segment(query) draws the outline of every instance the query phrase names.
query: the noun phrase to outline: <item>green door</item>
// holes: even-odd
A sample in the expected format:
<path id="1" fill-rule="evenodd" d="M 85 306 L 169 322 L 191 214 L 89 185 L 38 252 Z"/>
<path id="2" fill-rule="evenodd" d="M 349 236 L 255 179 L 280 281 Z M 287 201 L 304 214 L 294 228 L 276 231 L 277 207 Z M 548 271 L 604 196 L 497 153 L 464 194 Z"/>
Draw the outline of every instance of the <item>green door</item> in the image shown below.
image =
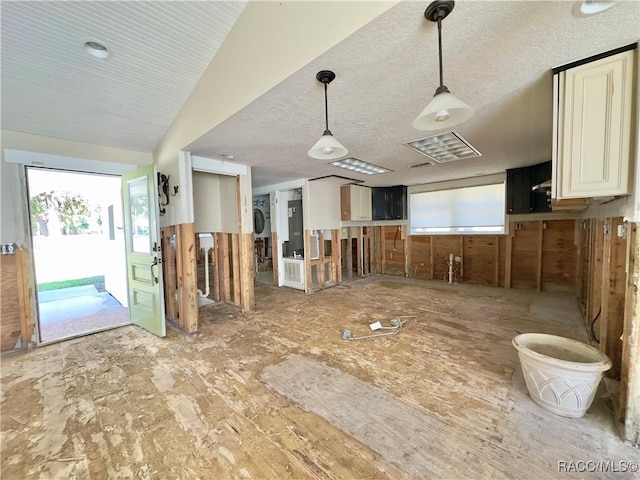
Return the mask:
<path id="1" fill-rule="evenodd" d="M 123 175 L 122 182 L 127 270 L 128 278 L 128 294 L 130 318 L 132 322 L 161 337 L 166 335 L 163 292 L 159 234 L 156 173 L 154 164 Z"/>

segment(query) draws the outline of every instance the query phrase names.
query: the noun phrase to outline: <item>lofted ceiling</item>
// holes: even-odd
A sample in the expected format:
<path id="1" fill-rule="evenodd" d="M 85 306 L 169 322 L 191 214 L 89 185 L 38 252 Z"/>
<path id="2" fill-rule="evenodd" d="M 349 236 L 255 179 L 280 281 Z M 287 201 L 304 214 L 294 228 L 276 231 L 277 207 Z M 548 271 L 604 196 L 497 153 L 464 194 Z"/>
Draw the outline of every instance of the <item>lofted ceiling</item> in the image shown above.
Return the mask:
<path id="1" fill-rule="evenodd" d="M 233 161 L 252 166 L 254 188 L 304 177 L 310 178 L 332 175 L 348 176 L 370 186 L 410 185 L 499 173 L 507 169 L 551 160 L 552 84 L 551 68 L 638 41 L 640 34 L 640 1 L 623 1 L 606 11 L 590 17 L 573 16 L 575 1 L 461 1 L 443 22 L 444 82 L 455 95 L 476 109 L 474 118 L 452 129 L 481 152 L 482 157 L 417 168 L 408 166 L 426 162 L 428 158 L 409 149 L 404 143 L 438 133 L 414 130 L 410 124 L 430 99 L 438 85 L 437 25 L 424 19 L 424 11 L 429 2 L 401 2 L 310 63 L 190 145 L 188 149 L 197 154 L 218 157 L 222 153 L 233 155 Z M 350 156 L 393 170 L 389 173 L 370 176 L 347 171 L 307 157 L 307 151 L 324 131 L 324 107 L 323 86 L 315 78 L 317 71 L 326 69 L 333 70 L 337 77 L 329 86 L 329 126 L 335 137 L 348 148 Z"/>
<path id="2" fill-rule="evenodd" d="M 452 93 L 476 109 L 476 116 L 453 129 L 483 154 L 477 158 L 415 168 L 408 166 L 427 162 L 428 158 L 407 148 L 404 143 L 438 133 L 414 130 L 410 124 L 432 96 L 438 84 L 437 26 L 422 16 L 429 2 L 401 1 L 188 146 L 192 153 L 219 158 L 221 154 L 233 155 L 233 161 L 252 166 L 254 188 L 295 179 L 337 175 L 348 176 L 371 186 L 426 183 L 502 172 L 508 168 L 529 165 L 551 159 L 552 98 L 551 68 L 637 41 L 640 36 L 640 1 L 622 1 L 603 13 L 588 17 L 573 16 L 575 1 L 500 1 L 460 0 L 443 24 L 444 82 Z M 83 1 L 77 2 L 1 1 L 2 43 L 2 128 L 87 143 L 150 152 L 155 149 L 246 4 L 242 1 Z M 349 172 L 308 157 L 307 152 L 324 131 L 323 87 L 314 77 L 320 69 L 333 70 L 338 77 L 329 85 L 329 124 L 334 136 L 349 149 L 349 155 L 391 169 L 391 173 L 372 176 Z M 102 41 L 114 54 L 109 60 L 94 59 L 82 49 L 86 40 Z"/>
<path id="3" fill-rule="evenodd" d="M 3 129 L 93 144 L 150 152 L 156 147 L 244 8 L 246 1 L 225 1 L 1 1 L 1 45 L 2 99 L 1 120 Z M 98 41 L 113 53 L 109 60 L 97 59 L 84 50 L 85 41 Z"/>

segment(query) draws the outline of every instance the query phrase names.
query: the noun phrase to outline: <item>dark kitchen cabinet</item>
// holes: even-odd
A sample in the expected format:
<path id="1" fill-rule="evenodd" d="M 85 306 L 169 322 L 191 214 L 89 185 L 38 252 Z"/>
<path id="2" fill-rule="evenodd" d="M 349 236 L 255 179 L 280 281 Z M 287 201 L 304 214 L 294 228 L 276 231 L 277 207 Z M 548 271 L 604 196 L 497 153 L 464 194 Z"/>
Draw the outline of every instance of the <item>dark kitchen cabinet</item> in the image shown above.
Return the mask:
<path id="1" fill-rule="evenodd" d="M 507 184 L 506 188 L 507 198 L 507 214 L 526 213 L 530 213 L 530 173 L 528 167 L 507 170 Z"/>
<path id="2" fill-rule="evenodd" d="M 511 214 L 532 213 L 547 212 L 551 211 L 547 193 L 550 189 L 551 171 L 551 161 L 531 166 L 507 170 L 506 201 L 506 213 Z M 543 184 L 548 181 L 549 186 L 543 186 L 533 190 L 534 186 Z"/>
<path id="3" fill-rule="evenodd" d="M 402 185 L 387 187 L 376 187 L 372 188 L 372 220 L 398 220 L 407 218 L 407 187 Z"/>

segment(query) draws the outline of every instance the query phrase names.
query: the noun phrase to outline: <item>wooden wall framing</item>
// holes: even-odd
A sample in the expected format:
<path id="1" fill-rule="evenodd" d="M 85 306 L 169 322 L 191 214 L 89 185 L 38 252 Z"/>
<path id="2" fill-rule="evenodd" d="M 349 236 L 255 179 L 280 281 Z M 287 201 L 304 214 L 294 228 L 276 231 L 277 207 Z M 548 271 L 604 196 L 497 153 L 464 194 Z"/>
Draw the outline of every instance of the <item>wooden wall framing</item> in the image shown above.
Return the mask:
<path id="1" fill-rule="evenodd" d="M 347 230 L 347 239 L 340 239 L 340 230 L 335 230 L 337 246 L 337 251 L 340 256 L 336 265 L 339 277 L 338 283 L 343 280 L 351 280 L 368 276 L 374 273 L 380 273 L 379 257 L 376 252 L 377 247 L 376 232 L 375 227 L 357 226 L 359 227 L 345 227 Z"/>
<path id="2" fill-rule="evenodd" d="M 166 316 L 189 334 L 198 330 L 198 287 L 197 283 L 199 258 L 201 266 L 206 258 L 200 255 L 199 243 L 192 224 L 183 224 L 162 228 L 163 265 Z M 252 233 L 243 234 L 212 232 L 214 246 L 210 256 L 210 285 L 212 294 L 215 301 L 234 305 L 246 312 L 255 308 L 254 284 L 255 274 L 254 241 Z"/>
<path id="3" fill-rule="evenodd" d="M 575 220 L 551 220 L 546 221 L 511 222 L 509 235 L 438 235 L 428 236 L 408 235 L 406 225 L 374 226 L 371 236 L 373 243 L 371 264 L 375 266 L 374 273 L 432 280 L 447 280 L 449 255 L 453 254 L 462 260 L 454 265 L 455 281 L 480 285 L 535 289 L 543 291 L 575 292 L 576 246 L 574 242 Z"/>
<path id="4" fill-rule="evenodd" d="M 163 259 L 162 263 L 164 288 L 165 308 L 166 317 L 188 333 L 196 332 L 198 328 L 198 315 L 196 255 L 196 243 L 194 229 L 194 225 L 191 223 L 161 228 L 162 250 Z"/>
<path id="5" fill-rule="evenodd" d="M 627 294 L 627 263 L 630 252 L 627 233 L 619 237 L 618 230 L 627 228 L 621 217 L 599 219 L 590 219 L 579 222 L 576 237 L 578 241 L 578 264 L 580 273 L 576 291 L 579 303 L 582 309 L 586 328 L 593 344 L 598 346 L 612 361 L 613 367 L 604 375 L 617 380 L 621 378 L 623 344 L 621 340 L 624 328 L 625 310 L 625 298 Z"/>
<path id="6" fill-rule="evenodd" d="M 625 307 L 623 334 L 623 346 L 621 368 L 621 375 L 618 419 L 623 422 L 623 439 L 634 444 L 640 444 L 640 299 L 638 294 L 640 273 L 640 237 L 637 232 L 637 224 L 627 224 L 628 253 L 626 267 L 627 273 Z"/>
<path id="7" fill-rule="evenodd" d="M 339 229 L 331 229 L 327 239 L 323 231 L 318 231 L 319 251 L 319 259 L 309 259 L 305 261 L 305 292 L 311 292 L 334 286 L 342 282 L 342 258 L 343 256 Z M 310 252 L 310 244 L 311 230 L 305 230 L 305 252 Z M 325 246 L 327 240 L 330 246 L 329 252 Z"/>
<path id="8" fill-rule="evenodd" d="M 638 280 L 640 272 L 637 259 L 640 252 L 636 224 L 626 223 L 620 217 L 582 220 L 577 235 L 579 250 L 578 260 L 580 272 L 577 291 L 578 300 L 584 314 L 585 322 L 593 343 L 612 360 L 612 368 L 604 375 L 620 382 L 619 396 L 613 399 L 616 419 L 621 422 L 623 439 L 636 444 L 640 444 L 640 305 L 638 301 Z"/>
<path id="9" fill-rule="evenodd" d="M 0 255 L 0 351 L 12 351 L 17 348 L 28 348 L 31 343 L 34 332 L 35 319 L 32 313 L 32 302 L 34 298 L 34 293 L 29 283 L 29 252 L 16 246 L 14 255 Z"/>

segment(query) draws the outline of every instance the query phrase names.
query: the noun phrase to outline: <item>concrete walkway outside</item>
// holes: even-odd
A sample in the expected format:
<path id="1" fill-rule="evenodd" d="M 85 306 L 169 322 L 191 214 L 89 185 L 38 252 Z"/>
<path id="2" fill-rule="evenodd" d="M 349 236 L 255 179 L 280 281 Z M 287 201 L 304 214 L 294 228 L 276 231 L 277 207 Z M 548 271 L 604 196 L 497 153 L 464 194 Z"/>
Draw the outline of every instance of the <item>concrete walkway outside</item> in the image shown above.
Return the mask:
<path id="1" fill-rule="evenodd" d="M 56 322 L 77 318 L 101 312 L 124 307 L 107 292 L 98 292 L 92 284 L 86 286 L 74 287 L 55 290 L 38 293 L 40 320 L 41 324 Z"/>
<path id="2" fill-rule="evenodd" d="M 102 330 L 129 323 L 128 309 L 124 307 L 107 292 L 98 292 L 93 285 L 59 289 L 38 293 L 38 300 L 41 342 L 49 342 Z"/>

